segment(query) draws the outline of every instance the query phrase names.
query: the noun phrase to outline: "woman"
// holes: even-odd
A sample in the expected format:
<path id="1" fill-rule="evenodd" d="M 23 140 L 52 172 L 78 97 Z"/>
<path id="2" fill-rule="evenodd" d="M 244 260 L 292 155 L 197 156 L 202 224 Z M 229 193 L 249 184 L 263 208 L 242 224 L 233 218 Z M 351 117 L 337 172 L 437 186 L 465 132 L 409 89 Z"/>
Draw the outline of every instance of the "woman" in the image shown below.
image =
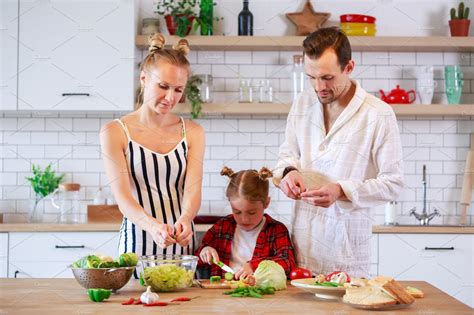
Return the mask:
<path id="1" fill-rule="evenodd" d="M 192 221 L 200 207 L 204 148 L 204 129 L 196 123 L 182 118 L 171 113 L 172 109 L 181 98 L 190 72 L 190 65 L 185 55 L 190 51 L 186 40 L 181 40 L 177 47 L 170 49 L 164 48 L 164 37 L 156 33 L 150 40 L 149 53 L 143 61 L 140 74 L 141 89 L 137 106 L 137 110 L 107 124 L 102 128 L 100 137 L 106 172 L 115 198 L 124 217 L 120 232 L 119 253 L 134 252 L 139 255 L 166 254 L 193 254 L 195 243 Z"/>

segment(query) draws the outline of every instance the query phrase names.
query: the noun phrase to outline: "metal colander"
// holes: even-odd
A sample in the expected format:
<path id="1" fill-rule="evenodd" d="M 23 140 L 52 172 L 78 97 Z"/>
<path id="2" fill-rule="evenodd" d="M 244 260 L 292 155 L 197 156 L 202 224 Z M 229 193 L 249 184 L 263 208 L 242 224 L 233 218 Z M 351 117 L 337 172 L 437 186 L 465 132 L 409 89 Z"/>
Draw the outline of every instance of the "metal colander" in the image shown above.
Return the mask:
<path id="1" fill-rule="evenodd" d="M 123 287 L 130 279 L 136 267 L 103 268 L 88 269 L 86 268 L 76 268 L 70 267 L 73 273 L 75 278 L 81 286 L 87 289 L 92 288 L 96 288 L 111 289 L 115 291 Z"/>

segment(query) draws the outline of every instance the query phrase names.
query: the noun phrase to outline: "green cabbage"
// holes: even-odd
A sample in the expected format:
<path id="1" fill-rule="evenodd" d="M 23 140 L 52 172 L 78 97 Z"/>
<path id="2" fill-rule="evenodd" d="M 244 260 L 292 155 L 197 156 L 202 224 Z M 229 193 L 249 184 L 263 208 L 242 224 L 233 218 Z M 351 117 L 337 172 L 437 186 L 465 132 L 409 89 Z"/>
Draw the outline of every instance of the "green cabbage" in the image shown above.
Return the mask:
<path id="1" fill-rule="evenodd" d="M 136 266 L 138 262 L 138 257 L 135 253 L 131 252 L 127 253 L 125 253 L 120 255 L 119 259 L 118 259 L 120 267 L 127 267 Z"/>
<path id="2" fill-rule="evenodd" d="M 71 265 L 74 268 L 85 268 L 89 269 L 96 268 L 108 268 L 129 267 L 136 266 L 138 262 L 138 256 L 134 253 L 127 253 L 120 255 L 119 260 L 114 260 L 111 256 L 95 255 L 88 255 L 79 259 Z"/>
<path id="3" fill-rule="evenodd" d="M 174 264 L 163 264 L 158 266 L 144 268 L 144 278 L 146 285 L 150 286 L 154 292 L 159 291 L 164 292 L 177 290 L 185 288 L 191 286 L 193 281 L 194 276 L 194 272 L 191 270 L 187 270 Z"/>
<path id="4" fill-rule="evenodd" d="M 98 268 L 99 264 L 101 263 L 101 259 L 98 256 L 94 255 L 90 255 L 83 257 L 78 260 L 72 264 L 72 267 L 77 268 Z"/>
<path id="5" fill-rule="evenodd" d="M 287 288 L 286 282 L 287 278 L 284 270 L 282 266 L 275 262 L 270 260 L 261 261 L 254 273 L 254 278 L 255 276 L 257 286 L 268 287 L 273 287 L 277 290 L 282 290 Z"/>

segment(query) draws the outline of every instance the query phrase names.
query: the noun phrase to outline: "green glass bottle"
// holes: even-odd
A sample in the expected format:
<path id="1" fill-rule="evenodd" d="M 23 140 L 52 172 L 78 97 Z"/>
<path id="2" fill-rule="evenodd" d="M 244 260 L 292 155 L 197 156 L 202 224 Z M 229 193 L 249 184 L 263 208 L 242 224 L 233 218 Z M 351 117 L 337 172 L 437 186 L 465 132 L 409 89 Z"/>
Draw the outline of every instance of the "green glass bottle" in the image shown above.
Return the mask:
<path id="1" fill-rule="evenodd" d="M 200 34 L 205 36 L 209 36 L 213 35 L 213 10 L 214 4 L 213 0 L 201 0 L 200 5 L 200 15 L 201 23 Z"/>

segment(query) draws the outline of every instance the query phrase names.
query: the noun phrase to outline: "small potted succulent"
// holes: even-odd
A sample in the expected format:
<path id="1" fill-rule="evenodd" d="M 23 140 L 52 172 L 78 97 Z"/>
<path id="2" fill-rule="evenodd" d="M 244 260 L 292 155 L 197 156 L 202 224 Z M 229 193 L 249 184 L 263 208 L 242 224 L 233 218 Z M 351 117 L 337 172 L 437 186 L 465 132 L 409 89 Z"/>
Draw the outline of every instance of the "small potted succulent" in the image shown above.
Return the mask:
<path id="1" fill-rule="evenodd" d="M 196 8 L 197 0 L 159 0 L 157 3 L 157 9 L 155 12 L 159 15 L 164 16 L 168 30 L 171 35 L 177 35 L 181 37 L 188 35 L 191 30 L 194 19 L 199 15 Z"/>
<path id="2" fill-rule="evenodd" d="M 464 2 L 460 1 L 457 14 L 455 8 L 451 8 L 450 15 L 451 15 L 451 19 L 449 23 L 451 34 L 451 36 L 468 36 L 469 34 L 470 20 L 468 19 L 469 15 L 469 7 L 465 7 Z"/>

